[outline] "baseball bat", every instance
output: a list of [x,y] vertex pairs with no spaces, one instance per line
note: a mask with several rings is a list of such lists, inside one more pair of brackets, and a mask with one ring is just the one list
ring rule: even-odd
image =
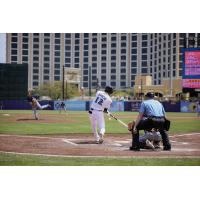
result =
[[109,112],[108,115],[117,121],[125,127],[128,128],[128,125],[124,123],[124,122],[117,118],[112,114]]

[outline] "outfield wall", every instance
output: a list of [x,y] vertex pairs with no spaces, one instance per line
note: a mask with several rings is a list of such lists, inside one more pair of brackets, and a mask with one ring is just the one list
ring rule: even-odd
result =
[[[162,102],[162,103],[167,113],[168,112],[196,112],[196,103],[194,102],[183,101],[175,102],[171,101]],[[113,101],[111,108],[111,111],[114,112],[123,111],[138,112],[141,102],[139,101]],[[31,109],[31,107],[27,101],[28,100],[0,100],[0,109],[7,110],[27,110]],[[66,103],[65,104],[67,110],[76,111],[85,111],[89,110],[91,102],[92,101],[83,101],[67,100],[62,102]],[[39,101],[41,105],[48,104],[48,102],[51,106],[52,107],[47,109],[49,110],[59,110],[60,108],[60,103],[63,101],[56,101],[50,100],[52,101],[42,100],[44,101]]]

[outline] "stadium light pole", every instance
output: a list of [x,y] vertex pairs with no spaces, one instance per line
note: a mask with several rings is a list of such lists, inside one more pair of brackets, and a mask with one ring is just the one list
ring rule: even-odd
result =
[[91,99],[91,66],[89,66],[89,96]]
[[65,68],[63,64],[63,70],[62,84],[62,96],[64,101],[64,87],[65,83],[64,85],[65,79],[65,69],[64,68]]

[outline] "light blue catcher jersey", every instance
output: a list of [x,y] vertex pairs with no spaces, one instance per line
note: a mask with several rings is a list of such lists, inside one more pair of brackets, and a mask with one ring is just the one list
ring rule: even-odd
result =
[[139,112],[142,113],[144,114],[142,115],[149,117],[149,116],[153,116],[160,117],[165,116],[165,111],[163,106],[159,101],[152,99],[148,99],[150,100],[146,100],[142,102]]

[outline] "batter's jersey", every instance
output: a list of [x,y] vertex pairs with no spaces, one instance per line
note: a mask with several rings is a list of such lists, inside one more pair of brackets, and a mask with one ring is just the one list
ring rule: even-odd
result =
[[165,111],[163,106],[159,101],[152,99],[148,99],[150,100],[146,100],[142,102],[139,112],[144,114],[144,116],[148,117],[153,116],[160,117],[164,117],[165,115]]
[[108,94],[106,92],[102,91],[98,91],[96,94],[96,98],[92,101],[91,108],[92,109],[100,111],[104,111],[105,107],[107,109],[109,109],[112,102],[112,100]]

